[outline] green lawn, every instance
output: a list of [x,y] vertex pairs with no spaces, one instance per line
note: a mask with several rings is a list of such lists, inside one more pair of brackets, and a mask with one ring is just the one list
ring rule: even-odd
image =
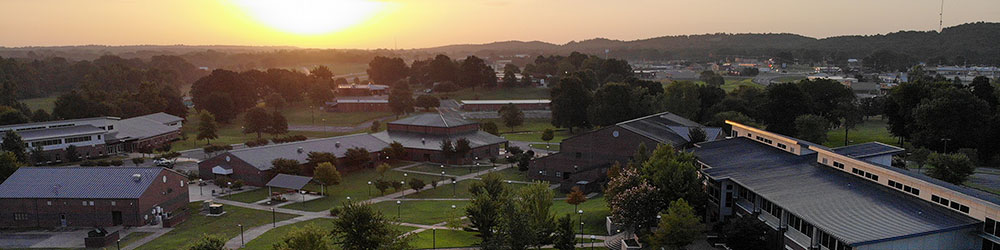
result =
[[[871,118],[849,131],[848,136],[849,144],[856,144],[876,141],[887,144],[894,145],[899,141],[889,133],[887,121],[881,118],[875,117],[877,118]],[[828,131],[828,139],[823,145],[829,147],[837,147],[844,146],[844,130],[841,128]]]
[[305,105],[297,105],[282,109],[282,113],[288,121],[288,125],[344,126],[353,126],[371,120],[384,117],[392,116],[392,112],[328,112],[320,110],[316,107],[310,108]]
[[[327,210],[335,206],[340,206],[342,201],[346,201],[346,197],[350,196],[355,200],[362,200],[380,196],[379,192],[373,185],[369,187],[367,182],[378,179],[379,177],[375,169],[363,169],[356,171],[344,174],[342,180],[341,184],[329,187],[326,191],[327,196],[322,198],[301,203],[289,204],[282,207],[284,208],[308,211],[322,211]],[[399,181],[403,181],[403,172],[395,171],[390,170],[386,172],[385,180]],[[407,179],[416,177],[422,179],[429,184],[429,181],[440,177],[438,176],[431,176],[412,173],[408,175]],[[311,185],[304,189],[314,191],[319,191],[317,186]],[[394,192],[391,187],[386,193]],[[404,163],[394,165],[403,165]],[[369,197],[369,189],[371,193]]]
[[464,180],[466,181],[461,181],[455,184],[450,184],[440,185],[436,188],[432,189],[428,189],[418,192],[409,194],[404,197],[409,198],[471,198],[471,194],[469,192],[469,188],[473,183],[480,182],[477,180]]
[[[221,124],[217,132],[219,138],[211,140],[211,143],[218,145],[241,144],[257,138],[255,134],[242,134],[242,115],[240,115],[228,124]],[[172,143],[173,150],[178,151],[203,147],[207,144],[205,140],[196,140],[198,127],[200,123],[197,118],[197,114],[192,111],[185,122],[181,132],[186,135],[187,139]],[[310,138],[317,138],[338,136],[352,133],[321,132],[311,131],[290,131],[288,135],[303,135]],[[263,138],[269,139],[273,137],[269,135],[264,135]]]
[[[602,235],[607,235],[606,228],[606,221],[605,217],[610,215],[610,209],[608,208],[603,196],[599,195],[579,205],[578,209],[584,211],[582,218],[584,223],[583,230],[585,234]],[[579,215],[574,210],[574,206],[565,202],[565,200],[555,200],[551,210],[556,214],[557,219],[568,214],[572,214],[572,218],[574,221],[574,230],[579,231]]]
[[[245,229],[267,224],[272,222],[271,211],[256,210],[232,206],[225,206],[226,214],[218,217],[210,217],[197,214],[197,212],[200,208],[202,202],[193,202],[188,205],[190,216],[185,222],[180,224],[171,231],[156,239],[141,246],[136,249],[177,249],[192,243],[199,239],[205,234],[218,235],[227,240],[239,235],[240,231],[239,224],[243,225]],[[280,221],[286,220],[298,216],[289,214],[277,213],[275,218]]]
[[558,144],[529,144],[529,147],[536,149],[540,149],[554,151],[559,151],[560,149],[560,145]]
[[417,234],[412,238],[411,247],[423,249],[449,247],[469,247],[479,243],[480,239],[476,236],[474,232],[468,232],[460,230],[426,230]]
[[[720,88],[727,92],[730,92],[737,89],[742,86],[747,86],[759,88],[763,88],[763,86],[759,84],[753,82],[751,78],[740,79],[726,78],[724,83]],[[704,85],[707,84],[703,81],[694,81],[695,84],[700,85]],[[664,86],[670,82],[671,81],[665,81]]]
[[775,80],[772,81],[785,83],[790,82],[797,82],[801,80],[806,79],[806,77],[800,76],[782,76],[784,77],[780,77],[773,79]]
[[[301,228],[311,224],[325,231],[331,231],[333,228],[333,219],[329,218],[318,218],[305,221],[298,222],[272,229],[260,236],[248,242],[244,249],[257,250],[270,250],[274,244],[282,240],[284,236],[295,229]],[[404,233],[415,230],[416,228],[407,226],[395,225],[394,227]]]
[[583,129],[576,129],[572,135],[567,129],[558,129],[554,127],[549,119],[526,119],[523,124],[514,128],[512,133],[510,128],[503,126],[502,120],[496,119],[482,119],[478,122],[484,123],[492,121],[498,125],[502,137],[509,139],[507,140],[534,142],[544,142],[541,138],[542,132],[547,128],[555,131],[553,139],[548,142],[556,143],[560,142],[564,139],[583,132]]
[[[381,211],[386,217],[394,219],[397,217],[397,211],[400,217],[400,221],[404,222],[427,225],[431,225],[447,221],[453,218],[457,218],[465,215],[464,207],[468,205],[468,201],[401,201],[398,211],[396,201],[384,201],[373,205],[373,207]],[[450,208],[453,204],[457,207],[454,209]]]
[[[251,203],[266,199],[269,197],[268,190],[265,186],[264,188],[259,188],[254,190],[228,195],[222,197],[223,199],[241,202],[247,203]],[[273,189],[273,191],[280,191],[277,189]]]
[[121,239],[120,245],[123,246],[127,246],[132,243],[138,240],[146,237],[153,234],[153,232],[132,232],[122,238]]
[[53,111],[58,94],[53,94],[48,97],[44,97],[25,99],[19,101],[23,103],[29,107],[33,111],[40,109],[44,110],[49,113]]
[[474,91],[470,88],[448,93],[434,93],[433,95],[440,97],[446,97],[450,99],[461,100],[508,100],[531,99],[550,99],[549,88],[538,88],[530,87],[528,88],[502,88],[492,89],[476,88]]
[[525,176],[525,172],[518,171],[516,167],[511,167],[513,168],[509,168],[498,171],[496,173],[500,175],[503,180],[522,181],[532,181]]
[[415,167],[408,168],[408,170],[424,172],[433,175],[438,175],[437,179],[441,179],[440,174],[443,170],[446,175],[454,175],[456,176],[465,175],[487,169],[492,165],[490,164],[482,164],[478,167],[462,167],[446,166],[442,169],[441,165],[422,164]]

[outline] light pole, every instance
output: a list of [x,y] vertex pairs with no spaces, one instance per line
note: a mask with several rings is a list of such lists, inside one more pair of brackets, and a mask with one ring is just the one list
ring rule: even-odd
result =
[[227,182],[227,190],[230,191],[231,191],[232,182]]
[[300,190],[301,198],[302,198],[302,202],[301,204],[303,209],[304,207],[305,197],[306,191],[302,190]]
[[401,201],[399,200],[396,201],[397,209],[397,220],[400,220],[401,222],[400,213]]
[[595,238],[597,238],[593,235],[590,236],[590,237],[592,245],[591,249],[595,248],[594,247]]
[[272,209],[272,228],[275,228],[276,226],[276,215],[275,210],[272,206],[271,211]]
[[[578,216],[580,223],[580,234],[582,237],[583,233],[583,226],[584,224],[582,220],[582,215],[584,211],[582,210],[578,210],[577,212],[579,216]],[[583,243],[582,240],[581,238],[581,243]]]
[[120,244],[121,240],[119,238],[116,242],[117,246],[117,249],[120,250],[121,248],[120,249]]
[[244,233],[244,229],[242,224],[238,224],[239,228],[240,226],[241,240],[241,246],[245,246]]
[[943,138],[940,140],[944,142],[944,152],[947,153],[947,150],[948,146],[947,148],[948,142],[952,139],[947,138]]
[[202,179],[198,179],[199,193],[200,196],[203,196],[203,192],[202,189],[203,191],[202,185],[201,185],[203,181]]
[[436,249],[436,228],[432,228],[432,249]]
[[367,182],[367,187],[368,197],[371,198],[371,187],[373,183],[370,181]]
[[453,197],[457,197],[457,182],[455,178],[452,178],[451,181],[453,185]]
[[[406,190],[405,185],[405,181],[401,181],[399,182],[403,185],[401,185],[403,189],[401,191],[401,197],[404,196],[405,196],[405,192]],[[404,175],[405,177],[405,174]]]

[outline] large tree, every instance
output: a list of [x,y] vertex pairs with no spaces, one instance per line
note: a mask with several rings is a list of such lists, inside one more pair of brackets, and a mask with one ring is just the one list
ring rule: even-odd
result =
[[371,250],[375,249],[384,250],[402,250],[411,248],[409,244],[410,238],[394,228],[394,224],[384,217],[382,213],[372,207],[367,203],[344,203],[339,214],[334,220],[332,234],[335,243],[345,250]]
[[429,95],[419,95],[415,100],[415,106],[419,107],[424,108],[425,111],[429,111],[431,108],[435,108],[440,106],[440,100],[436,97]]
[[556,228],[555,232],[553,236],[554,240],[554,248],[561,250],[571,250],[575,249],[576,241],[576,235],[574,231],[573,226],[572,219],[570,214],[566,214],[566,215],[558,219],[555,226]]
[[347,149],[343,158],[342,163],[348,167],[360,167],[365,165],[372,161],[371,154],[367,149],[355,147]]
[[763,118],[761,121],[767,126],[769,131],[787,135],[793,135],[797,134],[794,121],[798,116],[806,114],[811,114],[811,108],[809,96],[796,84],[792,83],[784,83],[780,84],[773,84],[767,87],[767,100],[762,107]]
[[696,240],[701,233],[702,227],[700,220],[691,206],[682,199],[671,202],[666,214],[662,215],[657,229],[650,238],[654,246],[670,249],[682,249]]
[[339,185],[342,179],[340,172],[337,169],[331,162],[324,162],[319,164],[315,167],[314,174],[314,178],[322,184],[326,188],[332,185]]
[[602,86],[595,91],[593,97],[593,101],[588,108],[588,118],[592,124],[599,126],[605,126],[635,118],[639,115],[639,111],[631,109],[634,107],[629,102],[638,101],[633,99],[633,88],[629,85],[622,83],[609,83]]
[[830,121],[823,117],[816,115],[808,114],[806,115],[802,115],[796,118],[794,122],[795,128],[797,132],[796,137],[813,143],[822,144],[826,142]]
[[286,174],[291,175],[301,175],[301,165],[298,160],[282,158],[278,158],[273,160],[272,160],[271,164],[276,173]]
[[409,89],[409,84],[401,81],[394,85],[390,92],[388,99],[389,105],[393,113],[394,113],[398,116],[413,111],[414,101],[412,96],[413,92]]
[[928,157],[927,164],[931,166],[927,173],[930,176],[957,185],[961,185],[967,180],[969,176],[973,174],[976,167],[974,161],[964,154],[959,153],[951,154],[945,154],[933,153]]
[[770,230],[769,226],[754,216],[742,216],[733,219],[723,226],[722,233],[727,246],[735,250],[764,250],[768,249],[768,233]]
[[491,85],[496,85],[496,77],[492,68],[485,63],[485,61],[475,56],[469,56],[464,61],[463,59],[459,67],[458,78],[458,84],[463,87],[470,87],[474,89],[478,86]]
[[266,132],[273,135],[279,135],[288,133],[288,124],[286,118],[279,112],[274,112],[269,116],[270,120],[267,127]]
[[4,151],[0,151],[0,183],[1,183],[13,174],[20,167],[21,163],[17,159],[15,155],[11,152]]
[[987,102],[978,98],[966,89],[947,88],[936,91],[933,99],[923,101],[912,111],[914,123],[908,125],[914,145],[944,152],[950,152],[960,148],[975,148],[986,151],[995,151],[995,146],[983,136],[989,134],[990,126],[999,126],[988,122],[992,119],[991,108]]
[[691,119],[697,119],[701,104],[699,93],[698,86],[692,82],[688,81],[674,81],[666,86],[664,94],[666,110],[683,117]]
[[15,157],[15,159],[19,162],[25,163],[29,162],[27,152],[27,145],[19,135],[12,130],[7,130],[3,136],[2,143],[0,143],[0,150],[12,153]]
[[203,234],[199,239],[190,245],[187,246],[186,250],[226,250],[225,246],[226,240],[219,235],[215,235]]
[[259,97],[255,86],[247,86],[253,81],[242,74],[227,70],[217,69],[207,76],[200,79],[193,84],[191,91],[192,101],[197,109],[202,110],[207,110],[212,113],[217,115],[219,120],[223,122],[227,122],[238,114],[242,112],[246,109],[256,105]]
[[403,59],[399,58],[391,58],[379,56],[376,56],[369,64],[367,71],[370,78],[374,83],[379,84],[392,85],[407,77],[409,69]]
[[199,115],[199,123],[198,132],[196,138],[198,140],[206,140],[207,143],[210,143],[210,140],[218,138],[217,131],[218,128],[213,114],[206,110],[202,110]]
[[247,111],[244,118],[243,134],[254,133],[257,135],[257,138],[261,138],[261,134],[267,132],[268,128],[271,124],[272,120],[270,116],[264,108],[258,107],[254,107]]
[[574,127],[591,127],[587,115],[587,111],[593,99],[591,92],[587,90],[580,79],[575,77],[570,77],[566,78],[562,78],[555,87],[551,89],[550,96],[551,94],[552,123],[554,126],[562,128],[569,128],[571,134]]
[[512,132],[515,127],[523,124],[524,120],[524,115],[523,111],[515,105],[511,104],[507,104],[500,108],[498,112],[505,126],[507,126]]
[[320,227],[313,225],[306,225],[306,226],[294,229],[290,232],[283,236],[281,241],[273,245],[274,250],[334,250],[333,241],[329,232]]

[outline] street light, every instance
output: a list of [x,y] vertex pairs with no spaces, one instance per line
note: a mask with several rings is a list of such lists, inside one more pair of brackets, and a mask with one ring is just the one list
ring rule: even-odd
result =
[[119,238],[116,242],[117,246],[117,249],[120,250],[121,248],[120,249],[120,244],[121,240]]
[[405,181],[400,181],[401,185],[403,189],[401,191],[401,196],[405,196],[405,192],[406,190],[405,185]]
[[455,178],[453,178],[452,177],[451,182],[453,185],[453,197],[457,197],[457,182]]
[[432,228],[432,249],[436,249],[436,228]]
[[244,229],[242,224],[238,224],[239,228],[240,226],[241,240],[241,246],[245,246],[244,233]]
[[[584,211],[583,210],[579,210],[576,212],[580,215],[578,216],[580,223],[580,234],[582,237],[583,233],[583,226],[584,224],[582,220],[582,215]],[[583,243],[582,240],[581,238],[581,243]]]
[[592,248],[593,249],[594,248],[594,244],[596,236],[592,235],[590,237],[592,245],[591,249]]
[[370,181],[367,182],[368,187],[367,185],[368,189],[368,196],[370,199],[371,195],[371,187],[373,183]]
[[401,219],[400,218],[400,211],[401,201],[399,200],[396,201],[397,207],[397,220]]
[[272,207],[271,209],[272,211],[272,228],[275,228],[276,226],[276,217],[275,208]]

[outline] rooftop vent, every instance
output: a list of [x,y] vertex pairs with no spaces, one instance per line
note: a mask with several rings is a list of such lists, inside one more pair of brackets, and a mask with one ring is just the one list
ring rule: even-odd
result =
[[336,148],[340,148],[341,144],[338,140],[336,143],[335,141],[335,146]]
[[297,149],[297,153],[301,154],[301,153],[305,152],[304,151],[302,147],[298,147]]
[[140,182],[142,179],[142,175],[140,174],[133,174],[132,177],[133,181],[136,182]]
[[421,138],[421,140],[422,144],[426,144],[426,142],[424,138]]

